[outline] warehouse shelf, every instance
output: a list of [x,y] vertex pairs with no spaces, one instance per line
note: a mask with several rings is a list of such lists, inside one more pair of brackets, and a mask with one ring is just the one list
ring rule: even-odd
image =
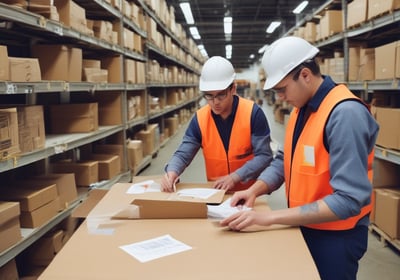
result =
[[376,146],[375,149],[375,157],[381,159],[394,163],[400,165],[400,151],[393,150],[385,148],[378,146]]
[[196,103],[196,99],[192,99],[194,100],[191,100],[177,104],[173,106],[167,106],[163,109],[159,111],[155,112],[150,112],[149,116],[149,120],[161,117],[162,116],[167,115],[167,114],[177,110],[177,109],[182,108],[192,103]]
[[104,138],[122,130],[123,129],[122,124],[118,126],[104,126],[100,127],[97,131],[89,133],[77,133],[62,135],[46,135],[46,139],[45,148],[34,151],[26,154],[20,155],[0,161],[0,172],[2,172],[26,165],[33,163],[39,160],[45,159],[53,155],[61,153],[78,147]]
[[399,79],[395,79],[391,80],[376,80],[372,81],[352,82],[354,81],[348,83],[349,88],[353,90],[372,90],[370,91],[379,90],[399,90],[400,86]]
[[36,241],[48,232],[54,227],[70,215],[73,210],[80,202],[79,198],[78,200],[73,203],[65,210],[59,213],[49,221],[45,224],[43,226],[32,229],[21,229],[21,231],[23,238],[17,243],[3,252],[0,252],[0,267],[4,265],[11,260],[17,256]]

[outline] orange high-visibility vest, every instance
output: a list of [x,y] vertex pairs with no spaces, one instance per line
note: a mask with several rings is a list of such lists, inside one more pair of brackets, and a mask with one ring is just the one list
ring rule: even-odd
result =
[[[202,137],[202,149],[205,161],[206,173],[208,181],[214,181],[220,177],[225,176],[238,169],[254,157],[251,141],[251,115],[254,102],[240,97],[234,121],[229,142],[229,148],[226,154],[223,143],[211,113],[211,108],[208,104],[197,111],[197,117]],[[232,191],[242,190],[249,187],[255,181],[253,180],[246,183],[238,183]]]
[[[330,183],[329,154],[325,147],[323,142],[324,136],[324,129],[329,116],[334,107],[340,102],[349,99],[361,100],[355,96],[343,85],[338,85],[325,97],[320,106],[316,112],[311,113],[299,137],[292,158],[292,140],[296,122],[300,110],[297,108],[293,110],[288,122],[284,148],[284,164],[286,191],[289,207],[296,207],[317,201],[333,193],[333,189]],[[331,230],[344,230],[353,228],[360,219],[371,211],[372,205],[370,202],[368,205],[363,207],[361,211],[358,215],[342,220],[317,224],[305,225],[308,227],[316,229]],[[374,150],[368,155],[368,178],[372,183],[372,163],[374,156]]]

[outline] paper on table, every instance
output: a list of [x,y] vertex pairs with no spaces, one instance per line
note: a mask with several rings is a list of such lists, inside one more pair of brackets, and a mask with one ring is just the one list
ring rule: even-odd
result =
[[242,205],[238,206],[234,206],[234,207],[230,205],[231,201],[231,199],[229,198],[219,205],[207,205],[208,211],[208,216],[209,218],[220,219],[224,219],[240,211],[245,211],[253,209]]
[[127,189],[127,194],[139,194],[147,192],[161,192],[161,185],[153,180],[148,180],[133,184],[132,184],[128,190]]
[[206,188],[189,188],[187,189],[183,189],[178,191],[177,194],[180,196],[187,196],[196,198],[207,199],[213,195],[220,191],[221,190],[216,189]]
[[159,237],[139,242],[121,246],[119,247],[123,250],[141,262],[145,262],[149,261],[166,256],[174,254],[192,249],[193,248],[175,239],[168,234]]

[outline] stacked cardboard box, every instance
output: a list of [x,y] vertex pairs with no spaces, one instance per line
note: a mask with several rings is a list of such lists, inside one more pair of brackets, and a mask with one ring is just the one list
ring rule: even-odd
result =
[[21,233],[19,217],[20,213],[20,207],[19,202],[14,202],[0,201],[0,252],[4,251],[21,240]]
[[0,143],[0,158],[5,159],[16,155],[20,152],[19,145],[18,123],[17,114],[17,108],[9,108],[7,109],[0,109],[0,134],[1,138]]

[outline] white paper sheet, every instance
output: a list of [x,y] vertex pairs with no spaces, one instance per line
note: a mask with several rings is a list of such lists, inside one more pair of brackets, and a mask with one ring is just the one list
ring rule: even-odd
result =
[[152,180],[147,180],[138,183],[132,184],[127,191],[127,194],[139,194],[147,192],[161,192],[161,185]]
[[228,217],[240,211],[246,210],[251,210],[252,208],[247,207],[243,205],[237,206],[232,207],[230,204],[231,203],[231,199],[229,198],[219,205],[207,205],[208,211],[208,218],[219,219],[223,219]]
[[174,254],[178,253],[192,249],[193,248],[173,238],[168,234],[156,238],[143,241],[126,245],[120,246],[120,248],[141,262],[147,262],[155,259]]

